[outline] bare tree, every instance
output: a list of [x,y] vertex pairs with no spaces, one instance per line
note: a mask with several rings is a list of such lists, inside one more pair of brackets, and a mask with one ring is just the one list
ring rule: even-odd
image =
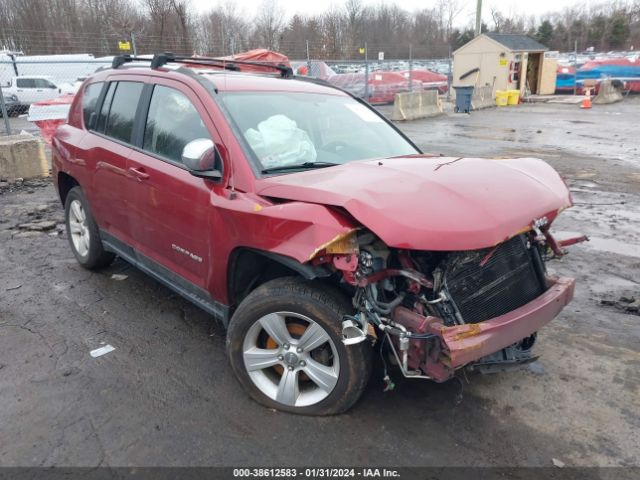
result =
[[343,13],[334,8],[331,8],[323,14],[321,18],[321,27],[323,34],[323,48],[326,58],[337,59],[342,57],[342,50],[344,39],[344,31],[345,19]]
[[461,0],[438,0],[437,7],[441,22],[441,29],[443,34],[443,38],[446,42],[450,37],[453,30],[453,25],[456,19],[465,9],[465,3]]
[[284,29],[285,25],[285,13],[283,8],[279,5],[278,0],[263,0],[254,20],[256,37],[263,47],[273,50],[277,50],[279,44],[280,36]]
[[198,54],[221,55],[231,55],[249,47],[247,39],[250,28],[247,22],[239,13],[237,6],[233,0],[227,0],[203,14],[194,23],[192,35],[195,49]]
[[522,17],[509,16],[505,15],[495,8],[491,8],[491,14],[494,25],[494,31],[502,33],[525,33],[525,19]]
[[[429,58],[446,56],[451,43],[459,45],[468,40],[468,30],[458,26],[468,0],[436,0],[433,7],[409,13],[397,0],[365,6],[364,0],[346,0],[343,7],[331,7],[316,15],[287,17],[278,0],[264,0],[257,12],[248,14],[239,13],[235,0],[220,0],[206,12],[196,12],[191,8],[191,0],[0,0],[0,48],[32,54],[91,53],[98,55],[112,55],[119,52],[118,43],[135,33],[138,53],[152,53],[163,51],[220,55],[261,47],[276,49],[295,58],[304,58],[308,40],[311,57],[333,59],[362,58],[357,49],[366,43],[372,52],[384,50],[387,57],[407,57],[410,43],[415,57]],[[572,50],[577,40],[579,50],[591,46],[603,50],[640,48],[640,0],[600,0],[585,7],[577,5],[536,18],[530,15],[491,9],[494,31],[535,34],[541,21],[545,21],[545,39],[551,49]]]
[[364,9],[361,0],[347,0],[345,4],[346,16],[346,36],[348,40],[349,50],[352,53],[360,46],[364,35],[362,30],[364,15]]

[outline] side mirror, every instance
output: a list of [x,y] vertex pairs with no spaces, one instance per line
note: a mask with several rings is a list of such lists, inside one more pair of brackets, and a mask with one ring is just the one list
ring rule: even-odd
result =
[[222,178],[222,172],[216,167],[221,166],[220,156],[211,139],[200,138],[192,141],[185,145],[182,154],[182,161],[192,175],[203,178],[218,180]]

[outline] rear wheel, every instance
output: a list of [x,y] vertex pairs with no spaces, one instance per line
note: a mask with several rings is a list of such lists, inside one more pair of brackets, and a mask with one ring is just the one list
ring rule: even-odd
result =
[[115,256],[113,253],[105,251],[99,234],[99,230],[80,187],[74,187],[68,193],[65,202],[65,221],[67,234],[72,251],[78,262],[84,267],[88,269],[95,269],[107,266],[112,262]]
[[227,337],[227,345],[232,367],[242,385],[254,399],[268,407],[290,412],[311,415],[328,415],[344,412],[358,400],[367,383],[371,368],[371,348],[367,342],[346,347],[342,342],[341,327],[342,316],[349,311],[349,302],[336,291],[325,286],[297,278],[279,278],[266,283],[255,290],[240,304],[231,321]]

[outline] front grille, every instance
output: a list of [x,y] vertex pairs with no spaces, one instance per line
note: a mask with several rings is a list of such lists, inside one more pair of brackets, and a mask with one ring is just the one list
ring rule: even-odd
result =
[[509,312],[531,301],[541,295],[544,291],[543,283],[534,266],[531,250],[527,248],[525,236],[517,236],[499,245],[484,266],[479,265],[494,248],[473,251],[455,252],[450,255],[445,275],[445,285],[452,300],[465,323],[477,323]]

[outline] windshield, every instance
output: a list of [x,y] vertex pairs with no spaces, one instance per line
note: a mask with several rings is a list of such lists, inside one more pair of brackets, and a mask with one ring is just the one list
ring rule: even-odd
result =
[[262,172],[300,165],[300,169],[346,163],[357,160],[415,154],[420,152],[373,111],[350,97],[334,95],[284,92],[232,93],[223,94],[222,100],[236,125],[261,165]]

